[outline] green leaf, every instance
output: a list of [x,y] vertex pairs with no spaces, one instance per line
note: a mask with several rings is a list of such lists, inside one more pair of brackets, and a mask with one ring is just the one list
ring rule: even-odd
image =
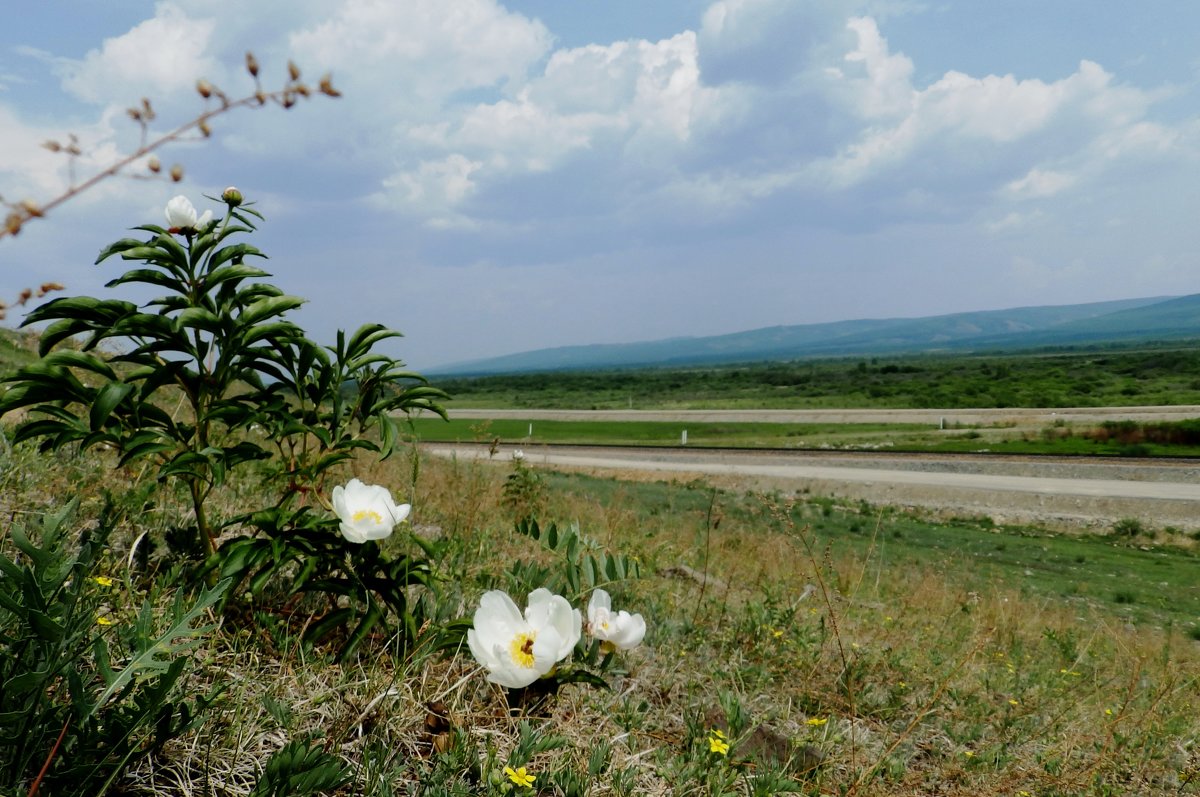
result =
[[[235,258],[249,256],[266,257],[263,253],[254,246],[247,244],[237,244],[222,248],[214,253],[208,263],[208,267],[211,271],[216,269],[223,264]],[[260,274],[265,276],[266,272],[260,272]]]
[[90,427],[92,431],[97,431],[103,428],[115,408],[135,390],[135,385],[114,381],[106,384],[99,390],[92,404],[89,416]]
[[218,333],[221,329],[221,319],[206,308],[193,306],[186,309],[175,318],[175,329],[181,329],[194,328],[209,332]]
[[255,301],[243,311],[239,319],[240,323],[245,326],[255,325],[268,318],[278,316],[290,310],[300,307],[306,301],[298,297],[285,295],[279,296],[264,297]]
[[190,609],[172,618],[172,623],[165,631],[152,639],[145,640],[126,666],[114,674],[88,713],[89,719],[105,708],[110,699],[134,680],[168,673],[172,665],[172,660],[196,647],[199,643],[199,637],[213,630],[216,626],[198,626],[192,624],[220,599],[229,585],[229,581],[222,581],[215,586],[202,592]]
[[116,380],[117,376],[108,363],[92,353],[67,349],[53,352],[43,357],[42,364],[49,366],[75,367],[90,371],[110,380]]
[[124,238],[113,243],[102,249],[93,264],[98,264],[107,258],[115,254],[121,253],[145,245],[143,241],[130,238]]

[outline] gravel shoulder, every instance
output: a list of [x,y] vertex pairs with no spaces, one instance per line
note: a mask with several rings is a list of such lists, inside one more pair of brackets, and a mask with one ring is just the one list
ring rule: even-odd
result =
[[[1030,523],[1052,528],[1106,530],[1119,518],[1136,518],[1151,529],[1171,526],[1184,531],[1200,530],[1200,463],[1193,461],[1146,461],[1027,457],[853,454],[814,452],[755,452],[726,450],[618,448],[575,446],[535,446],[522,449],[527,462],[534,466],[648,480],[702,478],[729,489],[824,495],[923,510],[937,516],[986,516],[998,523]],[[511,459],[513,447],[501,447],[492,453],[486,444],[426,444],[426,449],[435,455],[506,462]]]

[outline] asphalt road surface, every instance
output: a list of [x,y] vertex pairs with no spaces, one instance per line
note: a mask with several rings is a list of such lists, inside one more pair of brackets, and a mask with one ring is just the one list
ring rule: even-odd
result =
[[[1135,518],[1152,528],[1171,526],[1184,530],[1200,529],[1200,462],[1180,462],[993,456],[959,456],[883,454],[854,455],[818,452],[766,452],[687,449],[534,446],[522,449],[526,462],[533,466],[655,480],[702,478],[726,488],[829,495],[879,504],[917,507],[943,515],[985,515],[1000,523],[1034,522],[1052,527],[1105,529],[1121,518]],[[430,444],[425,449],[440,456],[503,462],[511,460],[513,447],[502,447],[493,453],[486,444]]]

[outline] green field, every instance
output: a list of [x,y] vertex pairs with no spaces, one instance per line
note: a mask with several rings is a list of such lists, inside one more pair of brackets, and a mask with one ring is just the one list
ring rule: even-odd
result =
[[[598,445],[681,446],[685,430],[689,447],[869,450],[920,452],[1021,454],[1040,455],[1200,457],[1200,426],[1192,421],[1148,424],[1112,423],[1074,427],[1051,425],[1039,430],[1016,430],[1006,426],[943,429],[927,424],[794,424],[751,422],[701,423],[641,421],[577,421],[493,419],[485,420],[422,418],[412,420],[414,438],[427,442],[498,442],[511,445],[561,444]],[[1107,433],[1111,429],[1124,430],[1125,434]]]
[[553,372],[461,378],[440,377],[435,381],[454,396],[453,407],[485,408],[637,409],[786,408],[907,408],[1074,407],[1185,404],[1200,404],[1200,348],[1175,345],[1171,347],[1021,354],[918,356],[760,363],[732,366],[580,372]]

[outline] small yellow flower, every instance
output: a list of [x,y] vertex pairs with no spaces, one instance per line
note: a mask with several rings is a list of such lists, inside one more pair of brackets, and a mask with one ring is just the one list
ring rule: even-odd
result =
[[782,637],[784,634],[783,630],[776,629],[772,631],[772,636],[777,639]]
[[1106,716],[1110,716],[1109,717],[1113,716],[1113,712],[1111,708],[1106,708],[1104,712]]
[[510,766],[506,766],[504,772],[513,783],[520,787],[527,788],[532,788],[537,776],[529,774],[524,766],[514,769]]
[[96,623],[101,626],[112,626],[116,622],[107,616],[97,616]]
[[899,688],[903,689],[907,688],[907,683],[904,681],[900,681],[898,684]]
[[1020,704],[1018,700],[1014,699],[1009,699],[1008,701],[1009,705],[1014,706],[1019,706]]
[[969,758],[973,758],[975,755],[974,751],[968,750],[967,750],[963,753],[965,757]]
[[808,726],[817,727],[822,726],[828,722],[828,718],[812,717],[805,721]]
[[1064,668],[1059,670],[1060,674],[1062,674],[1073,677],[1077,677],[1081,675],[1080,672]]
[[718,729],[712,729],[709,733],[708,742],[710,752],[723,756],[727,755],[730,747],[723,732]]
[[112,578],[105,576],[97,576],[92,578],[92,581],[98,585],[103,587],[110,588],[116,583]]

